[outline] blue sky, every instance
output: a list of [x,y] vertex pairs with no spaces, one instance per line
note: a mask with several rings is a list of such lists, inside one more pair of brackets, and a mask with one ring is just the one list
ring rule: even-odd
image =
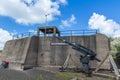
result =
[[45,20],[46,20],[45,14],[49,14],[47,17],[49,26],[53,25],[58,27],[60,31],[65,30],[72,30],[91,29],[97,29],[102,33],[107,35],[108,36],[119,37],[120,31],[120,0],[6,0],[0,0],[0,36],[2,36],[0,39],[0,46],[1,46],[7,41],[5,40],[11,39],[11,34],[19,33],[23,32],[34,31],[36,30],[38,26],[46,26]]

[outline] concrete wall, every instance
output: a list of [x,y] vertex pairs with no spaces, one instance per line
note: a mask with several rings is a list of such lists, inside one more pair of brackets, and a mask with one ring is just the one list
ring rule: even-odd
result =
[[[50,37],[48,37],[45,39],[41,37],[40,39],[39,37],[39,45],[38,58],[39,56],[38,60],[38,64],[39,66],[54,65],[59,66],[63,65],[66,59],[68,54],[71,54],[71,57],[69,62],[71,66],[81,66],[80,61],[79,62],[80,55],[81,53],[73,49],[69,46],[50,46],[50,43],[53,42],[60,42],[56,39],[54,39]],[[71,42],[75,42],[75,43],[83,45],[88,48],[92,50],[96,53],[98,58],[102,60],[109,51],[109,43],[108,39],[109,40],[105,35],[101,34],[96,34],[98,35],[86,36],[77,36],[67,37],[63,37],[63,39],[64,39]],[[99,64],[99,62],[95,61],[91,61],[90,64],[90,66],[94,68],[98,66]],[[109,66],[109,62],[107,59],[106,61],[101,68],[107,69],[111,68]]]
[[24,65],[26,68],[30,66],[33,67],[31,66],[36,66],[37,65],[38,51],[38,47],[39,41],[38,43],[39,37],[33,36],[35,37],[31,37],[31,39],[28,50],[27,51],[26,59],[25,60]]
[[[102,60],[107,56],[105,55],[109,54],[110,48],[110,42],[107,36],[106,36],[102,34],[97,34],[96,37],[96,48],[97,56],[100,57],[98,58]],[[106,60],[101,67],[102,68],[109,69],[110,67],[109,59],[106,59]],[[99,63],[98,62],[98,64],[99,64]]]
[[[38,46],[35,46],[38,44],[36,43],[38,40],[36,41],[37,38],[35,37],[27,37],[29,38],[24,38],[20,39],[12,40],[6,42],[4,49],[1,55],[1,60],[9,61],[10,63],[9,67],[11,68],[18,69],[16,68],[21,68],[22,65],[29,65],[27,64],[32,65],[37,65],[34,63],[37,63],[37,58],[36,60],[37,56],[37,53],[38,49],[37,51]],[[15,65],[17,66],[14,66]]]
[[[60,41],[52,37],[48,37],[44,38],[45,37],[38,37],[34,36],[32,37],[27,38],[12,40],[7,42],[5,45],[3,52],[1,56],[2,56],[1,60],[6,60],[11,62],[11,67],[13,67],[13,65],[19,66],[19,68],[23,65],[24,67],[37,66],[35,65],[42,66],[59,66],[63,65],[66,59],[68,54],[71,54],[71,58],[70,58],[69,62],[71,66],[81,66],[79,59],[81,53],[71,48],[71,46],[51,46],[50,43],[53,42],[60,42]],[[108,39],[105,35],[101,34],[97,34],[97,35],[86,36],[82,36],[62,37],[63,38],[68,41],[70,42],[74,42],[78,44],[84,45],[84,46],[89,48],[96,52],[98,58],[102,60],[107,53],[108,53],[109,49],[109,43]],[[96,67],[99,63],[95,61],[91,61],[90,64],[91,67]],[[108,69],[109,67],[109,63],[107,60],[102,67]],[[16,64],[17,63],[19,64]]]

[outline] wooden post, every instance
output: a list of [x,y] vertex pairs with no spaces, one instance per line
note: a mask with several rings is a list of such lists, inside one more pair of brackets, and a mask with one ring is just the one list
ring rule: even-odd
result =
[[120,74],[119,75],[119,70],[116,64],[113,59],[112,55],[110,55],[109,58],[111,63],[114,70],[115,76],[116,74],[116,79],[119,80]]
[[109,53],[108,53],[98,66],[94,72],[97,72],[100,68],[101,66],[105,61],[108,57],[109,55]]
[[98,76],[107,78],[111,78],[111,80],[113,80],[117,77],[111,75],[99,73],[91,73],[95,76]]

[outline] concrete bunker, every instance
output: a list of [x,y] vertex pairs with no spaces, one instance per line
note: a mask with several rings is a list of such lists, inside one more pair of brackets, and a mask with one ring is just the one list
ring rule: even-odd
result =
[[[51,46],[50,43],[53,42],[60,42],[53,37],[54,35],[55,37],[57,33],[59,37],[61,32],[54,26],[52,27],[48,27],[44,28],[45,27],[39,28],[38,29],[37,36],[34,36],[17,39],[11,40],[6,42],[4,49],[1,55],[1,60],[5,60],[10,62],[9,68],[18,69],[31,68],[37,66],[62,66],[64,63],[66,59],[68,54],[71,53],[72,55],[72,59],[74,59],[73,61],[77,62],[75,63],[71,61],[70,64],[72,66],[81,66],[81,64],[79,60],[79,56],[80,52],[74,50],[69,46]],[[61,37],[71,42],[76,42],[77,44],[81,44],[91,49],[95,52],[97,53],[97,57],[102,60],[109,51],[109,38],[102,34],[96,33],[95,33],[91,35],[85,35],[85,31],[83,31],[84,35],[71,35],[71,33],[70,31],[70,35],[65,35],[65,36],[61,34]],[[101,68],[105,69],[109,69],[110,67],[109,61],[107,59],[106,61],[102,66]],[[94,68],[97,66],[98,66],[99,63],[95,61],[91,62],[90,61],[90,66]],[[41,31],[42,30],[45,35],[48,33],[49,34],[53,34],[53,36],[42,36],[39,35],[39,31]],[[45,30],[46,28],[46,32]]]

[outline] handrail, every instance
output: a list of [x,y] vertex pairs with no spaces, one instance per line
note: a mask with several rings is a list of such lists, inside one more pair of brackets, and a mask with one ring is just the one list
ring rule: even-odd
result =
[[[81,36],[90,35],[97,34],[99,32],[96,30],[67,30],[65,31],[60,31],[60,35],[63,36]],[[13,35],[13,39],[24,38],[26,37],[37,36],[37,33],[35,32],[23,32],[25,33],[21,33]],[[44,34],[42,33],[40,33],[39,36],[44,36]],[[53,34],[49,35],[47,36],[53,36],[51,35]]]

